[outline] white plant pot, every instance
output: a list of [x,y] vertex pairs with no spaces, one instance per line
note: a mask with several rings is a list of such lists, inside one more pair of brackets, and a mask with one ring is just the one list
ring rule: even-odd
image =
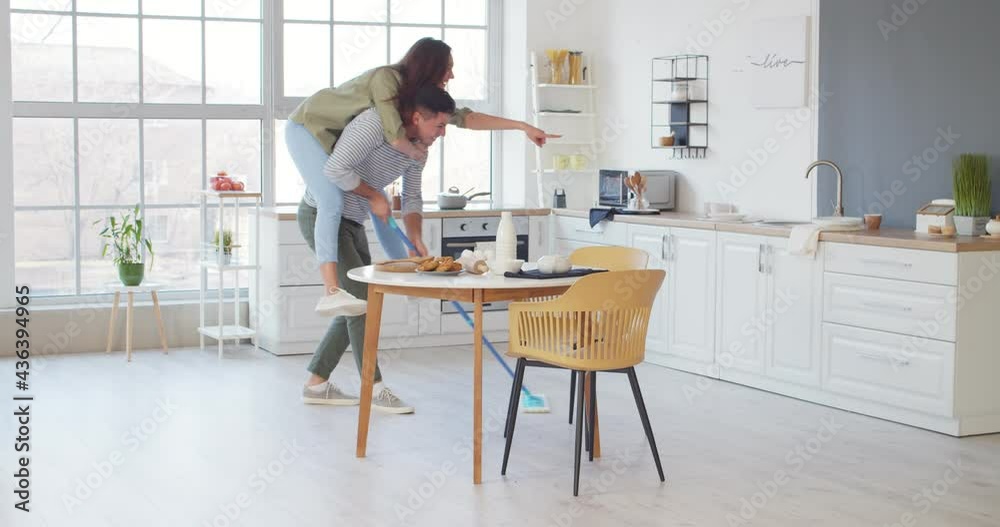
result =
[[986,234],[986,226],[990,219],[989,217],[977,217],[961,216],[955,215],[954,220],[957,234],[968,236],[977,236]]

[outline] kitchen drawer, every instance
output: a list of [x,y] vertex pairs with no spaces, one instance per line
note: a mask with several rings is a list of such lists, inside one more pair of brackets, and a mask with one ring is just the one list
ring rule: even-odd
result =
[[857,276],[833,273],[826,273],[824,279],[824,321],[947,341],[955,342],[957,310],[954,301],[955,287]]
[[947,285],[957,285],[957,254],[940,252],[835,243],[825,243],[825,270],[833,272]]
[[315,285],[322,285],[322,279],[318,267],[318,263],[314,254],[308,245],[283,245],[278,247],[279,255],[279,285],[284,286]]
[[832,324],[823,323],[822,352],[824,360],[823,387],[829,391],[878,403],[892,405],[930,414],[952,416],[953,409],[954,344]]
[[555,238],[587,243],[593,245],[618,245],[623,246],[627,244],[627,224],[604,221],[592,228],[588,219],[557,216],[555,220]]

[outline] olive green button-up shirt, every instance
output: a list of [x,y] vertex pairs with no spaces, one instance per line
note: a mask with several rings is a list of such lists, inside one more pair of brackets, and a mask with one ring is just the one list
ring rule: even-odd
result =
[[[393,66],[383,66],[371,70],[334,88],[325,88],[315,93],[300,104],[289,117],[291,121],[301,124],[316,137],[323,146],[327,153],[331,153],[338,138],[349,122],[362,112],[370,108],[374,108],[382,122],[386,141],[391,143],[403,134],[403,124],[394,99],[398,91],[400,83],[400,74]],[[461,108],[451,117],[450,124],[464,128],[466,116],[473,111],[468,108]]]

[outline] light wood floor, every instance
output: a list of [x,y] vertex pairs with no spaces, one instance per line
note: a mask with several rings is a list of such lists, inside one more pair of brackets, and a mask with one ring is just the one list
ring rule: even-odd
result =
[[[500,430],[510,379],[489,357],[486,361],[484,483],[477,488],[471,484],[471,354],[469,348],[409,350],[382,366],[388,385],[418,408],[415,416],[374,415],[366,460],[354,458],[357,408],[305,406],[299,400],[307,357],[280,358],[232,348],[220,362],[213,349],[138,352],[130,366],[121,354],[60,356],[33,364],[32,514],[14,512],[5,497],[0,526],[132,526],[483,525],[651,525],[720,526],[739,524],[766,526],[881,526],[901,524],[935,526],[1000,526],[1000,435],[958,439],[717,381],[692,403],[681,392],[697,378],[668,369],[644,365],[638,370],[668,481],[659,483],[625,376],[609,374],[598,378],[604,459],[583,465],[581,497],[572,498],[573,428],[566,423],[568,373],[529,369],[526,386],[549,397],[551,415],[520,415],[507,478],[499,476],[503,444]],[[334,377],[356,391],[358,373],[347,357]],[[4,494],[10,496],[13,451],[5,446],[0,462],[6,480]],[[2,423],[3,444],[10,444],[12,418],[8,412]],[[821,432],[824,420],[839,428],[835,433]],[[13,372],[12,360],[3,359],[0,371]],[[960,466],[961,474],[948,472],[951,463]],[[917,497],[926,488],[934,500]],[[174,409],[156,411],[162,402]]]

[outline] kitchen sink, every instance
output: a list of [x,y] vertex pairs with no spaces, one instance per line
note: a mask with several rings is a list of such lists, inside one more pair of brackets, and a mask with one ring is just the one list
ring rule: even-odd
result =
[[812,222],[804,221],[798,221],[776,220],[764,220],[755,223],[754,225],[758,226],[767,227],[775,227],[779,228],[786,227],[793,227],[803,225],[808,225]]

